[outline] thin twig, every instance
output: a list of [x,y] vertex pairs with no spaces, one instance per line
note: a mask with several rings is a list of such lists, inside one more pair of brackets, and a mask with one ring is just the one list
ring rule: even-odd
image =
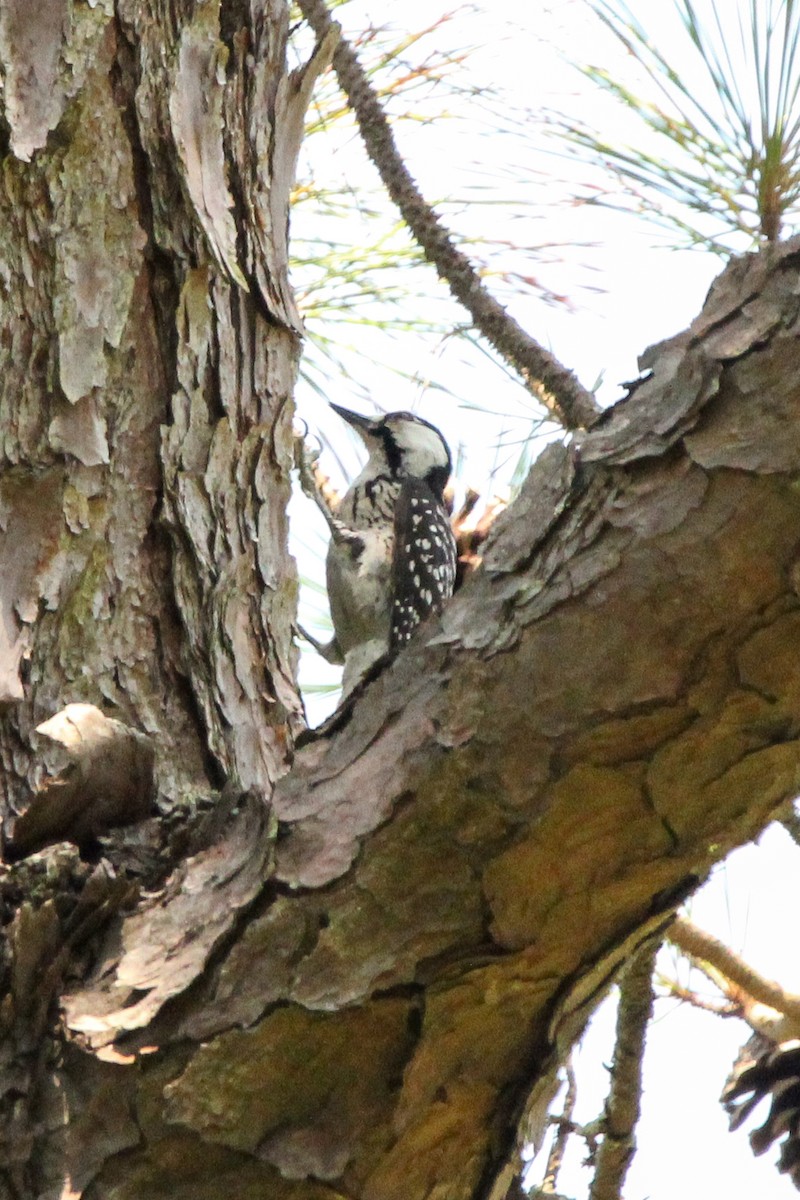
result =
[[[398,151],[394,136],[379,100],[349,42],[340,37],[332,62],[339,82],[356,117],[367,152],[408,227],[456,299],[468,310],[475,326],[522,379],[529,391],[568,429],[587,428],[593,424],[600,411],[591,393],[548,351],[527,334],[488,291],[467,257],[456,247],[451,236],[431,207],[426,203]],[[303,16],[321,41],[334,24],[323,0],[298,0]]]
[[720,1018],[734,1018],[741,1019],[743,1014],[741,1003],[737,1001],[717,1002],[704,999],[693,990],[680,984],[677,980],[658,975],[658,984],[665,989],[666,993],[669,997],[686,1003],[702,1011],[708,1012]]
[[577,1085],[570,1055],[564,1067],[567,1084],[561,1117],[556,1123],[556,1130],[548,1156],[544,1177],[539,1190],[541,1194],[555,1195],[558,1175],[570,1133],[574,1128],[572,1120],[577,1096]]
[[638,950],[627,966],[620,980],[620,996],[616,1027],[616,1037],[610,1089],[605,1108],[604,1136],[597,1154],[595,1173],[590,1192],[590,1200],[619,1200],[627,1171],[635,1149],[635,1129],[640,1112],[642,1064],[648,1023],[652,1014],[653,1000],[652,978],[658,946],[655,942]]

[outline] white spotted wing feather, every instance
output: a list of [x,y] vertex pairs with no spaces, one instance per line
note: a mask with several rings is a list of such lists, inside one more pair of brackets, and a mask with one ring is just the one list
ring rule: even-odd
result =
[[455,581],[457,550],[447,513],[428,484],[421,480],[412,478],[404,481],[395,507],[395,538],[392,569],[392,613],[391,644],[394,649],[405,644],[418,626],[433,612],[438,612],[452,595]]

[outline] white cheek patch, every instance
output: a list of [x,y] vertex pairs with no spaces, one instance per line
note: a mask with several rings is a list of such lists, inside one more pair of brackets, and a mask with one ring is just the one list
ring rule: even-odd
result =
[[439,432],[425,423],[407,419],[391,422],[389,426],[402,457],[404,473],[412,477],[425,478],[433,468],[445,469],[449,467],[450,460],[447,448]]

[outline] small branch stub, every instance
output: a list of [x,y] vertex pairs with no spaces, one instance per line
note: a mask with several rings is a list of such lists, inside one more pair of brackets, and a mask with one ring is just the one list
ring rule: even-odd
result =
[[[99,836],[114,828],[133,824],[150,816],[154,800],[154,748],[149,738],[120,721],[107,717],[93,704],[71,704],[37,727],[36,733],[62,748],[60,770],[54,775],[46,762],[41,763],[47,776],[35,793],[29,806],[4,832],[4,852],[7,860],[15,861],[52,843],[69,840],[79,845],[90,844]],[[43,761],[52,756],[43,753]]]

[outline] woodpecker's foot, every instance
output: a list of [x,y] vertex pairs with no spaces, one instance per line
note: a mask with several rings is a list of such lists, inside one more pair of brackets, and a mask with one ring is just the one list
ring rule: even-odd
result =
[[334,636],[329,643],[322,643],[298,624],[297,629],[300,634],[315,650],[322,657],[328,662],[334,665],[342,665],[344,662],[344,657],[340,649],[337,641]]
[[321,449],[318,445],[313,447],[307,440],[308,434],[307,426],[303,423],[302,432],[296,424],[293,429],[294,451],[294,465],[298,471],[300,484],[304,493],[311,499],[317,500],[317,485],[316,476]]
[[319,467],[321,447],[309,444],[307,426],[301,432],[295,427],[294,436],[294,461],[298,474],[301,487],[305,495],[316,503],[329,523],[338,509],[340,498],[329,479]]
[[330,518],[329,524],[332,540],[338,546],[346,547],[354,560],[363,553],[365,546],[364,537],[359,533],[347,527],[341,522],[335,518]]

